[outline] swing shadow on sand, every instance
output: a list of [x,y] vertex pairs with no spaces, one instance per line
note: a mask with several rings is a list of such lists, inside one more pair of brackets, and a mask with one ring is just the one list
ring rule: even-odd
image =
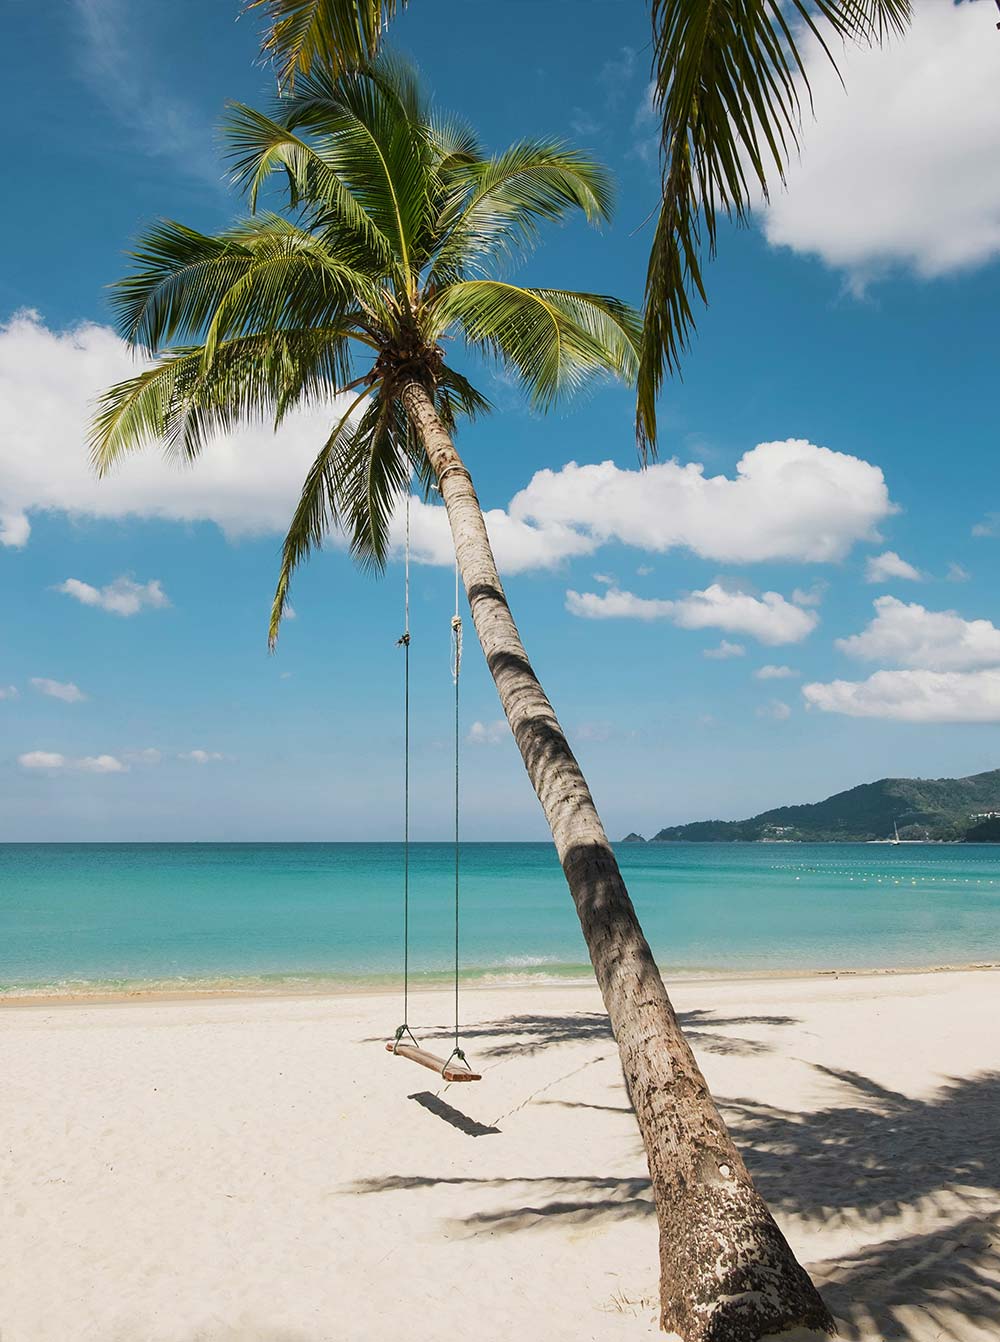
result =
[[500,1134],[501,1129],[495,1126],[481,1123],[467,1116],[432,1092],[427,1091],[411,1094],[407,1098],[415,1102],[432,1114],[466,1135],[476,1137]]

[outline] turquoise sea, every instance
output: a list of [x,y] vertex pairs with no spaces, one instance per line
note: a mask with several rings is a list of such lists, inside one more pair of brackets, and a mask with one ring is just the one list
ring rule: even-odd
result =
[[[180,987],[227,983],[279,986],[394,982],[401,968],[402,848],[397,844],[219,844],[51,845],[0,845],[0,993],[153,983]],[[1000,847],[925,845],[621,845],[618,855],[647,935],[665,972],[678,974],[953,965],[1000,961]],[[588,972],[583,941],[555,854],[548,844],[483,844],[462,847],[462,962],[465,975],[482,979],[564,976]],[[420,978],[430,982],[451,972],[453,852],[447,844],[418,844],[411,851],[411,964]]]

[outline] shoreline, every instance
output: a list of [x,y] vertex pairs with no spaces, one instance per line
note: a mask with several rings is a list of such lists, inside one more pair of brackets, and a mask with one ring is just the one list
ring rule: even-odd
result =
[[[229,1001],[271,1001],[398,997],[401,984],[330,978],[305,985],[292,979],[271,983],[234,979],[196,983],[181,987],[160,980],[113,988],[98,984],[57,991],[47,986],[36,990],[0,992],[0,1009],[15,1008]],[[669,990],[701,983],[712,985],[824,981],[846,978],[857,980],[993,972],[1000,971],[1000,961],[980,961],[961,964],[941,964],[920,966],[823,968],[815,969],[661,971]],[[596,987],[592,974],[542,975],[472,978],[461,982],[462,993],[502,993],[549,991],[561,988],[576,990]],[[436,980],[411,983],[410,994],[430,995],[441,992],[445,986]]]

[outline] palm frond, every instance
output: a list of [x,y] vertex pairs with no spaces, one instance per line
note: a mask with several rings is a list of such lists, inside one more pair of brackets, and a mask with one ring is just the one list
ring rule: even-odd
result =
[[492,159],[456,163],[447,170],[446,183],[448,190],[435,228],[441,239],[431,274],[438,281],[462,276],[474,267],[481,272],[487,263],[502,257],[515,258],[535,245],[539,222],[559,220],[572,210],[579,210],[593,225],[609,220],[613,206],[613,187],[607,170],[586,155],[558,141],[522,141]]
[[287,609],[291,579],[295,570],[313,550],[320,547],[329,534],[339,524],[340,514],[337,485],[337,459],[351,450],[352,441],[358,430],[357,418],[351,420],[368,391],[353,399],[340,415],[308,473],[298,503],[283,544],[280,571],[270,617],[268,639],[272,652],[276,644],[281,623]]
[[221,344],[210,367],[206,369],[202,345],[171,349],[155,365],[108,389],[99,399],[89,438],[92,461],[100,476],[108,473],[124,456],[158,442],[168,454],[194,459],[213,434],[233,429],[240,424],[271,421],[278,424],[292,407],[328,399],[345,380],[349,358],[346,332],[335,328],[311,328],[236,338]]
[[261,50],[275,62],[280,85],[292,87],[298,75],[308,75],[315,64],[320,64],[337,74],[357,69],[376,55],[383,32],[399,8],[404,8],[407,0],[246,0],[244,11],[262,10],[267,26]]
[[418,241],[426,227],[426,204],[435,152],[415,74],[404,62],[384,58],[362,72],[333,79],[328,71],[319,69],[299,81],[293,94],[279,102],[280,124],[299,135],[307,134],[318,158],[346,189],[383,237],[389,241],[394,257],[406,275],[413,277]]
[[407,418],[401,402],[393,395],[376,393],[369,400],[352,441],[337,461],[333,485],[342,524],[348,536],[352,556],[363,570],[381,572],[387,562],[390,546],[390,525],[396,504],[409,487],[411,460],[411,443]]
[[528,289],[490,279],[457,282],[444,289],[433,304],[434,320],[441,330],[456,322],[469,342],[501,359],[516,371],[532,402],[542,408],[600,375],[611,375],[632,383],[637,370],[641,322],[636,312],[614,298],[556,290]]
[[434,396],[436,409],[443,423],[450,433],[456,432],[463,418],[472,420],[491,411],[494,406],[462,375],[446,365],[439,374]]
[[809,97],[808,80],[799,47],[804,34],[813,34],[833,61],[823,30],[837,40],[877,42],[904,30],[910,16],[910,0],[745,0],[722,4],[715,0],[653,0],[655,106],[662,116],[663,200],[648,267],[645,302],[647,315],[638,385],[637,434],[644,451],[655,447],[656,396],[667,371],[676,371],[694,330],[693,299],[706,300],[701,258],[703,242],[710,256],[716,247],[719,214],[744,221],[756,190],[767,196],[773,175],[781,182],[789,157],[799,143],[800,85]]

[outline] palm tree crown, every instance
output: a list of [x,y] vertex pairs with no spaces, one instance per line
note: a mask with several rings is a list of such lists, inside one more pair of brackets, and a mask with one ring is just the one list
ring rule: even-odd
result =
[[[437,118],[425,104],[412,71],[384,57],[374,64],[336,78],[318,67],[298,79],[269,115],[234,104],[225,127],[235,180],[247,193],[252,214],[212,237],[167,220],[148,230],[133,254],[135,270],[112,290],[121,332],[128,342],[156,358],[151,367],[106,392],[94,422],[91,447],[98,470],[104,473],[124,454],[154,440],[188,459],[197,456],[209,435],[251,418],[270,417],[277,426],[293,407],[337,397],[334,424],[307,477],[285,544],[269,633],[274,643],[295,566],[335,527],[343,528],[361,565],[381,569],[389,552],[391,511],[414,473],[428,486],[433,475],[416,435],[410,434],[400,392],[413,381],[427,389],[446,428],[489,408],[487,401],[446,357],[443,343],[452,335],[506,364],[540,408],[600,374],[635,380],[641,323],[633,309],[611,297],[553,289],[524,288],[497,276],[535,243],[539,224],[578,210],[594,224],[609,218],[612,187],[603,168],[558,141],[524,141],[486,157],[468,127]],[[257,211],[258,196],[276,174],[287,199],[285,213]]]
[[[655,450],[657,396],[668,373],[677,372],[694,330],[698,305],[708,301],[701,252],[715,253],[720,215],[745,224],[756,196],[767,198],[775,182],[783,182],[788,161],[798,147],[802,97],[811,98],[803,53],[805,41],[813,36],[834,64],[837,43],[877,43],[904,31],[911,18],[911,0],[651,0],[653,105],[661,121],[662,200],[652,241],[646,279],[646,315],[637,382],[637,437],[642,456]],[[389,23],[408,0],[245,0],[245,10],[260,10],[266,21],[263,50],[275,63],[279,82],[288,86],[322,60],[338,72],[355,68],[375,55]]]

